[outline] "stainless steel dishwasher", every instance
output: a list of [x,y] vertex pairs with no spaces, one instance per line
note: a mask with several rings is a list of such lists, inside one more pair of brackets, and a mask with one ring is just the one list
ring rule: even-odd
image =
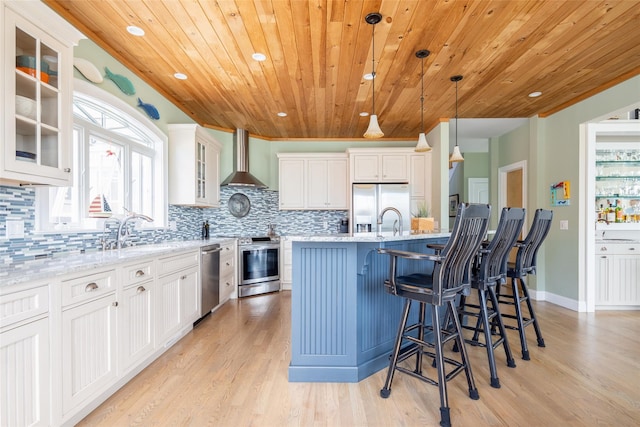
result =
[[200,318],[202,318],[211,312],[212,309],[217,306],[219,302],[220,260],[220,251],[221,249],[219,244],[213,244],[201,248],[201,281],[202,285],[201,292],[201,309]]

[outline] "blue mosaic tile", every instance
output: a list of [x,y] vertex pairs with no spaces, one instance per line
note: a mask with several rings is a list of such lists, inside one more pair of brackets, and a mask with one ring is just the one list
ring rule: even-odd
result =
[[[168,210],[169,221],[176,221],[176,230],[160,229],[137,231],[129,240],[136,244],[151,244],[166,241],[200,239],[202,222],[209,221],[211,236],[245,236],[266,235],[269,224],[274,224],[276,232],[282,235],[291,234],[336,233],[340,220],[347,216],[347,211],[279,211],[278,192],[270,190],[248,189],[233,187],[220,187],[221,207],[208,209],[169,205]],[[91,232],[81,233],[75,232],[40,235],[34,234],[35,220],[35,190],[31,188],[24,188],[0,186],[0,236],[5,235],[7,219],[23,220],[25,224],[25,238],[11,239],[0,238],[0,263],[9,263],[34,259],[37,255],[99,249],[102,232]],[[249,213],[244,218],[235,218],[228,209],[228,200],[234,193],[242,193],[249,198],[251,205]],[[116,222],[107,222],[108,239],[114,239],[117,229]]]

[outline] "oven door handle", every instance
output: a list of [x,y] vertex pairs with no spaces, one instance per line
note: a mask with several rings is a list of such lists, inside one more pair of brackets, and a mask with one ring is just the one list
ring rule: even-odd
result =
[[240,250],[248,251],[263,250],[275,249],[279,249],[281,247],[278,245],[248,245],[246,246],[240,246]]
[[221,250],[221,248],[217,248],[210,250],[206,251],[202,251],[201,254],[203,255],[207,255],[222,251]]

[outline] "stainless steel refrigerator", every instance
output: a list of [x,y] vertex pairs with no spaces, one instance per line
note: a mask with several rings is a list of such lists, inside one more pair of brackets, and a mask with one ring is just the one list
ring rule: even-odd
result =
[[[401,213],[404,232],[410,231],[411,218],[410,211],[410,193],[409,184],[353,184],[352,191],[352,200],[351,221],[353,233],[372,232],[377,232],[377,219],[381,211],[387,207],[392,207],[397,209]],[[389,211],[383,216],[382,232],[391,232],[395,221],[399,220],[397,215],[394,211]]]

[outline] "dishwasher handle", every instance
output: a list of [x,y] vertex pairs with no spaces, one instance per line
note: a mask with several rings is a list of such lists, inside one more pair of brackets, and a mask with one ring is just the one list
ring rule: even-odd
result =
[[221,251],[221,248],[217,248],[213,249],[204,251],[201,252],[202,255],[207,255],[219,252]]

